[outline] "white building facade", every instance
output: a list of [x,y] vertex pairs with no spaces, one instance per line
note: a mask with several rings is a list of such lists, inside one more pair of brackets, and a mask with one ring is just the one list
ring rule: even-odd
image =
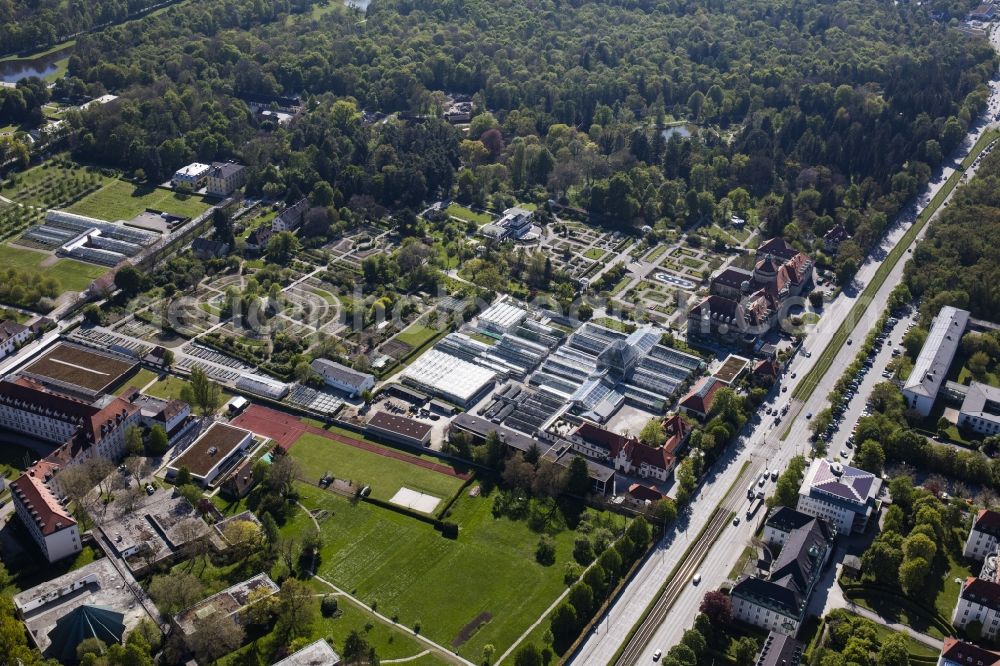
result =
[[66,512],[47,485],[44,479],[36,477],[31,470],[11,483],[11,495],[17,515],[50,564],[73,555],[82,549],[81,539],[76,521]]
[[971,623],[978,622],[981,626],[981,635],[985,638],[992,640],[996,637],[1000,628],[1000,585],[992,581],[970,577],[963,584],[959,599],[951,620],[954,627],[965,630]]
[[996,552],[1000,535],[1000,513],[984,509],[978,512],[964,547],[963,555],[967,558],[979,561],[984,561],[986,557]]
[[29,328],[16,322],[9,320],[0,321],[0,360],[12,354],[22,345],[31,339],[32,334]]
[[878,509],[877,497],[880,493],[882,484],[881,479],[866,471],[818,458],[813,461],[803,480],[796,508],[800,512],[816,517],[825,519],[834,526],[839,534],[863,533]]

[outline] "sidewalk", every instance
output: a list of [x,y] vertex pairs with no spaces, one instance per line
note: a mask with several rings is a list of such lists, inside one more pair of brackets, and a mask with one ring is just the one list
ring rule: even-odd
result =
[[873,611],[858,605],[844,597],[843,592],[839,584],[835,584],[829,589],[829,595],[824,610],[824,614],[836,608],[842,608],[894,631],[905,634],[918,641],[938,651],[943,650],[943,642],[938,639],[917,631],[907,625],[891,622],[887,620],[877,613]]

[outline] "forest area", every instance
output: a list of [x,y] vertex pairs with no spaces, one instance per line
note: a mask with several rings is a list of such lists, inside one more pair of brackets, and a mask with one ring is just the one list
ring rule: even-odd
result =
[[[515,199],[539,202],[552,198],[587,210],[595,222],[631,229],[647,224],[663,230],[754,213],[768,236],[783,235],[799,247],[821,254],[823,233],[841,223],[851,236],[827,262],[848,277],[891,219],[961,141],[970,122],[982,111],[995,62],[987,40],[967,37],[928,17],[931,10],[959,16],[967,3],[914,5],[837,0],[829,2],[611,2],[383,0],[370,6],[365,22],[347,8],[283,1],[226,0],[176,9],[82,37],[53,96],[78,98],[114,91],[120,102],[71,117],[74,156],[158,182],[189,161],[238,158],[251,167],[250,192],[290,200],[309,195],[313,204],[375,215],[454,195],[464,204],[500,208]],[[302,95],[305,111],[285,127],[254,113],[245,100],[260,96]],[[439,119],[446,95],[470,95],[475,107],[467,132]],[[675,122],[689,122],[692,135],[665,138],[661,128]],[[361,111],[406,114],[377,124]]]
[[956,191],[953,199],[929,228],[926,239],[915,248],[912,262],[907,263],[905,279],[907,286],[914,297],[922,300],[920,308],[922,319],[927,325],[944,304],[970,310],[973,317],[993,320],[1000,309],[1000,291],[995,287],[1000,281],[1000,251],[994,243],[1000,232],[1000,156],[994,151],[984,158],[973,179]]

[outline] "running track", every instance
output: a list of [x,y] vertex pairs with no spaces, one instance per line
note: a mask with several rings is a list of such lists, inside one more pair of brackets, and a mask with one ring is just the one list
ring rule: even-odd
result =
[[232,424],[271,438],[287,451],[304,434],[311,434],[390,458],[403,461],[423,468],[465,480],[471,476],[466,473],[459,473],[449,466],[402,453],[394,449],[322,429],[303,422],[293,415],[259,405],[252,405],[234,420]]

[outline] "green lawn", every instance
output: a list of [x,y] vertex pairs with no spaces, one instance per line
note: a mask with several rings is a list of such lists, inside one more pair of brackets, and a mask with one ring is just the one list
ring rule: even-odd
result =
[[135,184],[120,180],[112,180],[99,190],[70,206],[68,210],[75,213],[110,221],[131,219],[148,208],[186,217],[193,217],[205,211],[210,205],[202,196],[177,193],[171,190]]
[[957,382],[961,384],[967,385],[974,380],[996,387],[1000,387],[1000,377],[998,377],[996,373],[988,372],[982,377],[976,378],[968,368],[967,366],[963,365],[960,370],[958,377]]
[[631,282],[631,276],[626,275],[613,287],[610,293],[612,296],[617,295]]
[[129,387],[135,387],[141,390],[144,386],[158,377],[159,374],[145,368],[141,368],[134,376],[127,381],[116,391],[116,395],[120,395],[126,391]]
[[107,268],[70,259],[58,259],[54,264],[44,267],[40,266],[41,262],[51,256],[46,253],[4,244],[0,246],[0,266],[15,268],[22,271],[37,273],[43,273],[48,277],[54,277],[63,289],[69,291],[81,291],[87,288],[93,280],[107,272]]
[[644,258],[644,260],[650,262],[654,262],[662,256],[667,250],[669,246],[662,244],[654,248]]
[[[943,641],[944,635],[936,625],[929,621],[929,616],[923,614],[914,607],[905,607],[891,598],[887,598],[875,591],[851,598],[856,604],[877,613],[890,622],[906,625],[918,631]],[[951,609],[946,617],[950,617]]]
[[417,349],[437,335],[439,331],[433,327],[429,327],[419,323],[414,323],[395,336],[396,339],[411,346],[412,348]]
[[961,585],[954,582],[956,578],[963,581],[974,573],[958,558],[949,552],[948,562],[949,568],[946,574],[942,576],[942,586],[935,599],[935,610],[944,617],[950,619],[958,600]]
[[446,213],[451,216],[467,221],[472,222],[480,226],[490,223],[494,217],[487,213],[478,213],[466,207],[453,203],[446,209]]
[[906,634],[894,631],[882,625],[875,624],[875,630],[881,642],[895,635],[902,635],[906,642],[908,654],[923,657],[938,657],[940,653],[924,643],[920,642]]
[[584,252],[584,257],[588,259],[600,261],[606,254],[605,251],[599,248],[591,248]]
[[328,291],[318,288],[312,286],[311,291],[315,293],[326,301],[329,306],[337,305],[338,302],[336,297]]
[[463,483],[461,479],[361,449],[316,435],[307,433],[297,440],[290,450],[292,457],[299,461],[308,480],[316,482],[327,472],[340,479],[350,479],[357,485],[371,485],[373,497],[388,501],[403,486],[438,497],[445,501],[455,494]]
[[[340,653],[343,649],[345,641],[350,631],[357,630],[375,649],[380,659],[398,659],[412,657],[422,652],[427,648],[409,635],[407,628],[388,625],[375,618],[371,613],[351,603],[343,597],[339,598],[339,617],[325,618],[318,611],[320,600],[317,596],[312,602],[317,609],[315,613],[316,620],[308,637],[310,640],[325,639]],[[275,639],[274,634],[268,634],[217,661],[220,666],[246,666],[250,664],[269,665]],[[445,661],[427,655],[427,661],[407,660],[406,664],[441,664]],[[316,588],[319,593],[329,589],[316,582]]]
[[[155,383],[146,391],[147,394],[156,397],[167,399],[179,399],[181,391],[187,380],[169,374],[166,378]],[[223,389],[221,393],[223,403],[232,397],[231,393]]]
[[[566,529],[556,536],[557,560],[547,568],[536,563],[533,556],[539,537],[522,522],[492,518],[493,497],[469,497],[464,493],[455,504],[450,518],[461,527],[458,540],[444,539],[433,527],[400,514],[364,503],[354,504],[332,493],[304,486],[300,489],[304,506],[325,509],[332,515],[322,524],[323,548],[319,574],[369,603],[376,602],[379,611],[389,616],[398,613],[400,624],[411,627],[419,620],[424,634],[449,648],[456,647],[463,656],[478,660],[484,645],[492,642],[500,654],[548,607],[565,586],[562,579],[565,564],[570,561],[575,532]],[[455,646],[456,637],[475,619],[486,622],[465,641]]]

